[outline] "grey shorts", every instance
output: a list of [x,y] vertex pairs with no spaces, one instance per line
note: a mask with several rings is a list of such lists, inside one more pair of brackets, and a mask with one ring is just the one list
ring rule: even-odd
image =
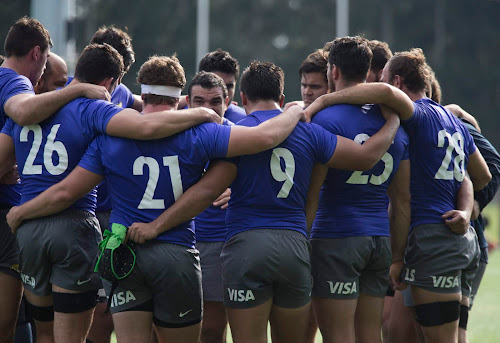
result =
[[386,294],[389,283],[388,279],[392,256],[389,237],[375,236],[352,236],[354,237],[319,239],[311,239],[312,251],[311,255],[312,273],[314,282],[313,289],[313,296],[334,299],[356,299],[361,292],[371,296],[384,298]]
[[109,211],[96,211],[96,216],[99,222],[100,228],[102,233],[107,229],[108,229],[111,210],[107,210]]
[[0,272],[8,274],[19,279],[19,251],[15,237],[7,223],[6,218],[9,208],[0,208]]
[[[127,278],[119,282],[111,300],[111,314],[126,311],[132,311],[139,307],[143,311],[149,311],[153,312],[155,324],[166,327],[180,327],[186,324],[200,322],[202,317],[202,302],[201,271],[198,251],[184,246],[164,242],[154,240],[141,244],[135,244],[134,248],[137,256],[135,268]],[[111,282],[103,280],[104,287],[108,296],[111,288]],[[143,308],[146,303],[152,303],[152,308]]]
[[199,251],[202,275],[202,279],[203,297],[204,301],[211,301],[222,302],[224,293],[223,289],[222,274],[222,263],[220,257],[224,242],[197,242],[196,246]]
[[409,235],[405,256],[405,265],[403,269],[401,278],[407,283],[436,293],[457,293],[461,291],[463,295],[469,296],[473,279],[478,267],[480,252],[476,235],[472,227],[463,235],[454,233],[444,224],[425,224],[414,227]]
[[301,233],[293,230],[283,229],[253,229],[236,234],[225,243],[221,255],[223,269],[224,303],[226,307],[247,309],[255,307],[264,303],[272,297],[274,305],[285,308],[298,308],[307,304],[310,300],[312,281],[310,270],[310,246],[306,237]]
[[487,268],[487,263],[483,261],[480,261],[479,264],[478,270],[477,270],[472,282],[472,284],[470,296],[470,306],[468,307],[472,307],[475,297],[476,296],[481,282],[485,272],[486,266]]
[[52,284],[70,290],[83,292],[100,288],[102,284],[97,274],[93,272],[94,263],[98,253],[98,243],[102,238],[96,217],[88,212],[80,210],[67,210],[57,214],[24,222],[15,233],[20,251],[20,272],[25,288],[36,295],[43,296],[52,294]]

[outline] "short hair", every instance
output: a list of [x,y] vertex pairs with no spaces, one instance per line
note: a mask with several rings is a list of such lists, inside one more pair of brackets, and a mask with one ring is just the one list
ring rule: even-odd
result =
[[396,75],[401,76],[401,81],[411,92],[425,91],[428,86],[431,79],[431,74],[429,66],[427,65],[425,56],[421,48],[412,48],[410,51],[398,52],[388,61],[389,82],[393,81]]
[[371,64],[371,68],[374,72],[378,72],[382,70],[387,62],[393,55],[387,43],[377,40],[368,40],[368,44],[373,54],[372,62]]
[[90,44],[84,49],[77,62],[75,69],[75,77],[78,81],[96,84],[107,78],[113,78],[116,82],[123,73],[123,63],[122,56],[111,46],[107,44]]
[[16,21],[15,25],[12,25],[6,37],[4,47],[7,59],[12,56],[22,57],[28,54],[30,50],[36,46],[39,46],[42,51],[46,51],[46,49],[53,46],[49,33],[38,20],[24,16]]
[[198,69],[199,71],[214,72],[221,72],[234,75],[236,80],[239,76],[239,63],[235,58],[230,55],[230,53],[219,48],[215,51],[207,53],[204,57],[200,60]]
[[426,92],[427,96],[432,100],[437,103],[441,103],[442,97],[442,92],[440,84],[435,74],[435,73],[429,65],[430,73],[430,79]]
[[199,71],[193,78],[188,88],[188,95],[191,100],[191,91],[193,87],[198,85],[205,89],[218,88],[222,89],[223,96],[225,99],[228,95],[227,87],[223,79],[218,75],[211,72]]
[[279,102],[283,93],[284,87],[284,71],[278,66],[270,62],[252,61],[248,67],[243,71],[240,82],[240,90],[250,101],[267,100],[271,100]]
[[348,36],[346,37],[338,38],[333,41],[331,45],[328,57],[328,62],[340,69],[343,77],[346,81],[364,81],[370,68],[373,54],[368,45],[367,40],[359,36]]
[[122,30],[111,25],[112,26],[101,26],[95,33],[90,42],[91,43],[102,44],[106,43],[110,45],[114,48],[119,52],[123,59],[124,67],[124,71],[127,72],[135,61],[135,54],[132,45],[132,39],[129,34]]
[[[138,73],[137,82],[141,84],[152,85],[170,86],[184,89],[186,82],[184,69],[175,55],[170,57],[166,56],[156,56],[156,55],[149,58],[141,67]],[[175,97],[165,96],[153,94],[142,94],[143,100],[145,104],[154,105],[160,105],[167,104],[173,106],[176,104],[179,99]]]
[[328,62],[322,49],[317,49],[317,50],[307,56],[307,57],[301,64],[299,68],[299,75],[301,76],[305,73],[320,73],[324,75],[325,82],[328,82],[327,77],[327,64]]

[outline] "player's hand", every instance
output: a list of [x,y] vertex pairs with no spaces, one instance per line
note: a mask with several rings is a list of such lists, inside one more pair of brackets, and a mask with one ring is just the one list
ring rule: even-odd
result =
[[209,108],[203,107],[197,107],[196,110],[201,111],[202,114],[205,115],[206,119],[205,122],[211,122],[219,124],[223,124],[222,123],[223,118],[220,116],[213,110]]
[[326,107],[326,105],[323,100],[324,100],[325,95],[322,95],[315,99],[306,109],[309,117],[311,118],[317,113]]
[[228,207],[228,203],[230,199],[231,191],[231,190],[232,189],[228,188],[213,202],[213,206],[220,207],[221,209],[225,209]]
[[383,116],[386,121],[395,121],[399,123],[400,121],[400,119],[396,111],[395,111],[391,108],[388,107],[384,105],[380,105],[381,111]]
[[399,290],[400,291],[404,290],[407,286],[407,284],[403,283],[400,278],[404,263],[403,261],[393,261],[390,267],[389,279],[391,287],[395,290]]
[[0,180],[0,183],[3,184],[9,185],[16,184],[19,182],[19,175],[17,167],[17,165],[14,166],[14,167],[5,174],[4,175]]
[[78,83],[80,84],[71,85],[67,87],[78,87],[80,88],[81,96],[84,97],[91,99],[97,99],[110,101],[111,99],[110,93],[108,91],[105,87],[87,83]]
[[15,206],[10,209],[6,216],[7,223],[11,229],[12,233],[15,233],[16,231],[22,223],[22,220],[19,215],[18,210],[19,206]]
[[128,228],[127,235],[127,240],[131,240],[137,243],[144,243],[149,240],[151,240],[157,237],[158,233],[153,223],[139,223],[135,222]]
[[458,234],[462,234],[466,233],[469,227],[470,223],[470,218],[469,214],[465,211],[456,210],[452,210],[445,213],[441,216],[445,221],[445,224],[449,227],[451,231]]
[[304,108],[304,102],[302,101],[293,101],[286,103],[284,107],[283,108],[284,112],[285,111],[291,107],[291,106],[296,105],[301,106],[299,107]]

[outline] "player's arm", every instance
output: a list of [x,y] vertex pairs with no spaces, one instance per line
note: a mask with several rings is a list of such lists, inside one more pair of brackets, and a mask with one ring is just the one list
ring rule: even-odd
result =
[[490,181],[492,177],[490,171],[486,162],[478,149],[476,149],[474,153],[469,156],[469,160],[467,166],[467,171],[473,184],[474,191],[478,191],[486,187]]
[[319,195],[321,187],[326,177],[329,168],[321,164],[316,164],[313,168],[311,175],[311,178],[307,195],[305,208],[307,228],[308,232],[310,232],[313,223],[316,215],[319,203]]
[[285,111],[289,108],[294,105],[297,105],[301,107],[302,108],[306,107],[305,106],[304,102],[302,101],[300,101],[296,100],[298,101],[293,101],[286,103],[284,107],[283,106],[283,110],[285,110]]
[[88,193],[102,181],[103,177],[87,170],[81,167],[77,166],[65,179],[47,189],[36,197],[20,206],[13,207],[7,215],[7,222],[14,232],[21,224],[25,220],[50,215],[61,211],[71,206],[74,202]]
[[481,132],[479,125],[477,121],[473,116],[458,105],[456,104],[450,104],[445,106],[443,106],[459,119],[464,119],[473,125],[478,131],[479,132]]
[[155,238],[161,233],[190,220],[197,215],[210,206],[215,199],[225,191],[237,176],[237,168],[234,164],[224,161],[217,161],[212,163],[207,171],[202,178],[179,197],[176,202],[151,223],[133,223],[129,228],[127,232],[127,238],[139,243],[143,243],[148,240]]
[[445,220],[445,224],[450,228],[450,230],[456,233],[461,234],[465,233],[469,227],[469,225],[473,208],[473,188],[472,183],[468,176],[465,176],[457,195],[456,205],[457,209],[449,211],[443,214],[442,217]]
[[142,140],[158,139],[170,136],[205,122],[215,122],[220,123],[221,119],[213,110],[201,107],[192,109],[164,111],[143,115],[132,109],[124,109],[116,114],[110,119],[106,128],[106,132],[108,135],[133,139]]
[[140,95],[133,94],[134,100],[133,104],[132,105],[132,109],[133,109],[139,112],[142,112],[143,108],[143,101]]
[[399,118],[394,111],[386,107],[382,107],[382,112],[387,121],[382,128],[374,135],[361,145],[351,140],[341,136],[337,136],[337,145],[333,155],[327,163],[329,167],[348,170],[367,170],[373,168],[387,151],[392,143],[400,124]]
[[306,111],[308,115],[312,115],[329,106],[342,103],[355,104],[363,105],[371,103],[384,105],[389,107],[396,111],[402,120],[408,119],[413,115],[414,107],[413,103],[409,97],[402,91],[392,86],[382,82],[376,82],[374,83],[363,83],[337,91],[323,95],[317,98],[312,104],[307,107]]
[[390,200],[389,213],[391,247],[392,253],[392,261],[389,278],[393,288],[400,290],[404,288],[400,281],[400,274],[404,264],[404,255],[407,242],[411,216],[411,209],[410,202],[411,198],[410,191],[410,160],[401,160],[398,170],[395,174],[388,188],[387,194]]
[[279,115],[254,127],[248,127],[236,125],[231,127],[230,135],[227,153],[226,157],[231,157],[258,153],[262,151],[270,149],[278,145],[285,140],[295,127],[299,120],[306,120],[303,109],[296,105],[294,105]]
[[76,98],[81,97],[86,97],[92,99],[110,100],[110,96],[105,87],[86,83],[81,83],[72,85],[59,90],[37,95],[24,93],[13,96],[7,100],[4,106],[5,113],[16,122],[19,126],[25,126],[39,123],[49,117],[66,104]]
[[14,143],[12,137],[6,134],[0,133],[0,178],[1,178],[12,169],[16,162]]

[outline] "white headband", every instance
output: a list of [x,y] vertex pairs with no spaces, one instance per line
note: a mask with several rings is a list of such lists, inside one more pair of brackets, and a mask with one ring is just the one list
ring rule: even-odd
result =
[[141,84],[141,93],[144,94],[151,94],[171,97],[178,98],[180,97],[182,89],[180,88],[175,87],[171,86],[153,85]]

